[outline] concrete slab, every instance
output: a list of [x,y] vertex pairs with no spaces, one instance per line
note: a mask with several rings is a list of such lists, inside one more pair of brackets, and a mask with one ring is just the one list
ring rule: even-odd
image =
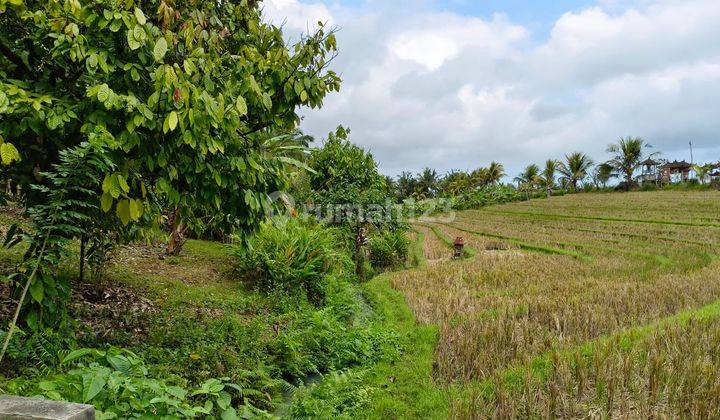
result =
[[95,420],[94,406],[90,405],[48,400],[40,398],[32,398],[4,395],[0,395],[0,420]]

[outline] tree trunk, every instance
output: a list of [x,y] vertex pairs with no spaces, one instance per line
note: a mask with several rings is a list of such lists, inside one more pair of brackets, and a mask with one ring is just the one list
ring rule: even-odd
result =
[[626,191],[630,191],[631,186],[632,182],[632,173],[627,173],[626,176]]
[[170,215],[168,220],[168,224],[170,232],[170,235],[166,249],[166,255],[176,255],[180,253],[186,240],[184,236],[187,228],[182,222],[180,218],[180,206],[177,206]]
[[552,189],[549,187],[548,186],[546,193],[547,191],[547,198],[550,198],[552,195]]

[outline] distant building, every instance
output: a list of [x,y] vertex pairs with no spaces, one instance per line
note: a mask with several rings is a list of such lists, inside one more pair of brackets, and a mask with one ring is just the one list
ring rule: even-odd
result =
[[711,181],[720,181],[720,162],[719,162],[712,165],[711,166],[711,170],[710,177]]
[[655,159],[649,158],[642,162],[641,163],[641,172],[637,179],[640,184],[653,183],[659,183],[659,169],[662,162],[654,160]]
[[688,181],[692,167],[691,163],[684,161],[678,161],[668,162],[660,166],[660,181],[663,183],[675,183]]

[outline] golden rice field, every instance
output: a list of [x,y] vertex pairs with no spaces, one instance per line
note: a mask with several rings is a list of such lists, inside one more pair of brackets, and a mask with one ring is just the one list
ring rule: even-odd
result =
[[[393,287],[403,292],[419,323],[437,325],[439,332],[433,375],[438,383],[470,389],[468,396],[453,403],[452,415],[457,418],[576,417],[608,418],[720,417],[720,303],[720,191],[694,192],[666,191],[658,192],[577,194],[497,206],[458,213],[453,222],[418,222],[413,229],[423,234],[425,258],[435,262],[422,269],[402,272],[393,277]],[[448,260],[451,252],[446,239],[461,235],[472,250],[472,256],[458,261]]]

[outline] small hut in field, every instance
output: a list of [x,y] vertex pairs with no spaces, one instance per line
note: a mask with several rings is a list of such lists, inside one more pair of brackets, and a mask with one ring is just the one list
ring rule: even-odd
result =
[[637,179],[640,184],[651,183],[658,183],[660,179],[660,174],[659,169],[662,163],[651,158],[647,158],[645,161],[641,162],[641,172]]
[[689,179],[692,166],[691,164],[683,160],[684,161],[675,161],[666,163],[660,166],[660,179],[662,183],[672,183],[685,182]]

